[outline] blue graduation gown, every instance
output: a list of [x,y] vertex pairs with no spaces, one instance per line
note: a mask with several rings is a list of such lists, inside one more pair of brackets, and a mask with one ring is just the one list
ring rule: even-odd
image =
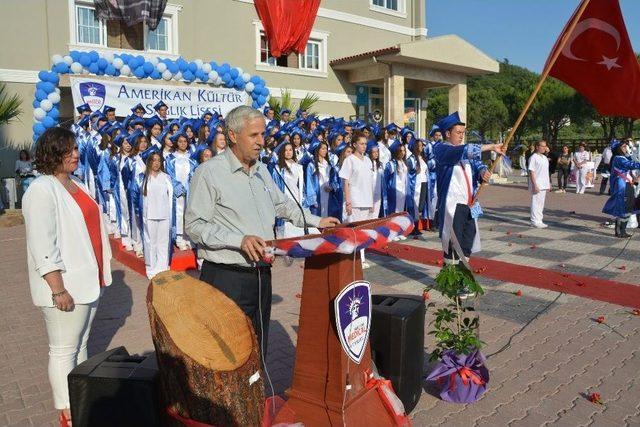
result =
[[626,176],[630,170],[640,169],[640,163],[632,161],[624,156],[616,155],[611,162],[610,189],[610,196],[603,208],[602,212],[618,218],[624,218],[630,213],[625,211],[625,200]]
[[[396,191],[396,172],[398,168],[398,160],[392,159],[385,165],[382,189],[383,197],[383,215],[386,216],[395,213],[397,192]],[[407,163],[407,175],[405,191],[405,205],[404,209],[410,213],[413,213],[414,209],[414,205],[413,192],[415,189],[416,176],[415,172],[411,173],[410,167]]]

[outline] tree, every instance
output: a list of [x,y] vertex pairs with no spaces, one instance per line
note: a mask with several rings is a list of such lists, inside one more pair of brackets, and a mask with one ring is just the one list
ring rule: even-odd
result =
[[313,115],[318,114],[309,110],[311,109],[319,99],[318,95],[311,93],[307,93],[300,101],[296,109],[294,108],[290,90],[288,89],[283,89],[281,93],[281,98],[270,98],[269,102],[269,106],[274,109],[275,114],[274,117],[276,120],[280,120],[280,111],[284,108],[289,110],[295,113],[296,110],[303,110],[307,111],[309,115]]
[[22,113],[22,109],[20,108],[22,103],[22,99],[16,94],[10,96],[6,91],[6,86],[4,83],[0,83],[0,126],[8,124]]

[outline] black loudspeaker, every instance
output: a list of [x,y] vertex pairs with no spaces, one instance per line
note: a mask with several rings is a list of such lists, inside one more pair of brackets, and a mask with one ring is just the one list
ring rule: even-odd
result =
[[405,411],[408,415],[415,407],[421,397],[423,380],[424,340],[425,305],[421,297],[405,295],[372,295],[372,318],[370,340],[373,360],[380,375],[391,381],[396,393],[404,405]]
[[123,426],[160,426],[160,411],[156,384],[158,371],[155,353],[145,356],[131,356],[123,346],[93,356],[72,370],[68,377],[72,421],[74,426],[106,427]]

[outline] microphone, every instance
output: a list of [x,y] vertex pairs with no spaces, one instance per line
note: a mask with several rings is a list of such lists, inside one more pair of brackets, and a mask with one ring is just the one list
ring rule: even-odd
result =
[[[304,231],[304,235],[309,235],[309,231],[304,210],[299,202],[290,188],[287,184],[284,177],[278,169],[276,164],[273,169],[278,175],[281,179],[285,187],[291,195],[294,201],[298,207],[302,214],[303,219],[304,223],[303,229]],[[260,159],[265,164],[269,164],[271,159],[267,156],[265,156]]]

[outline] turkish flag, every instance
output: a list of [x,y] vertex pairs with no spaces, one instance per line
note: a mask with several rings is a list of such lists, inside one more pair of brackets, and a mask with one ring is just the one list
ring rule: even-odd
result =
[[288,54],[293,51],[302,54],[305,49],[319,8],[320,0],[254,0],[254,4],[259,17],[263,25],[265,33],[269,43],[269,50],[272,56],[277,57]]
[[[550,75],[561,80],[572,87],[586,97],[602,115],[640,118],[640,65],[632,48],[623,18],[618,0],[583,0],[557,41],[547,62],[551,60],[566,35],[567,41],[550,71]],[[572,32],[567,34],[578,11],[585,1],[590,1]]]

